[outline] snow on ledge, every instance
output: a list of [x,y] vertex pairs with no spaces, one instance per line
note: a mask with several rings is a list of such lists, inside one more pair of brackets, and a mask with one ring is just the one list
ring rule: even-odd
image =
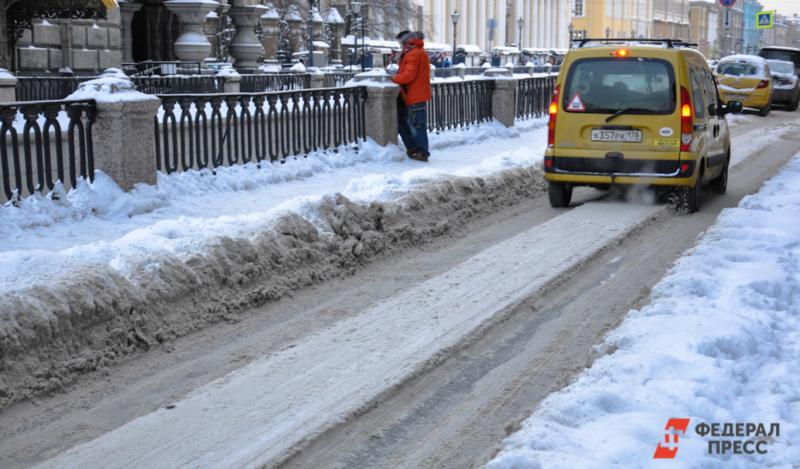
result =
[[112,103],[130,101],[140,101],[158,99],[157,97],[139,92],[135,89],[135,85],[130,80],[120,69],[114,68],[109,68],[98,78],[81,83],[76,91],[66,97],[67,100],[82,100],[93,99],[98,102],[105,103]]

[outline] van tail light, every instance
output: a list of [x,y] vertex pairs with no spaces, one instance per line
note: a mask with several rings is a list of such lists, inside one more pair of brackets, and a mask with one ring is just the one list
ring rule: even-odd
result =
[[681,87],[681,105],[680,109],[681,117],[681,140],[680,151],[685,152],[690,151],[693,138],[693,110],[690,96],[688,91],[685,87]]
[[768,87],[769,85],[769,80],[764,80],[760,81],[757,87],[759,89],[763,89]]
[[559,97],[560,85],[557,85],[554,90],[549,109],[548,136],[548,146],[553,148],[555,141],[555,127],[557,118],[558,110]]

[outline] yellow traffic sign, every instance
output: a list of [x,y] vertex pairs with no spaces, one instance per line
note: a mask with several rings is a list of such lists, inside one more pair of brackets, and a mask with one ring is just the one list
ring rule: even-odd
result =
[[774,23],[775,11],[764,11],[756,13],[756,29],[769,29],[773,28]]

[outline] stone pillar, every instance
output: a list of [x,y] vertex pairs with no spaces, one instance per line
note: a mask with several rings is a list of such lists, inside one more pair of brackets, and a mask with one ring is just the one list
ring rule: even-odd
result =
[[235,68],[242,70],[252,70],[258,67],[257,61],[263,51],[263,47],[255,33],[255,27],[259,22],[261,16],[267,11],[267,7],[257,4],[249,4],[253,0],[234,0],[233,5],[228,13],[236,27],[236,33],[233,38],[230,45],[230,52],[235,60]]
[[15,76],[7,70],[3,68],[0,68],[0,102],[12,102],[16,101],[16,86],[17,80]]
[[174,53],[180,60],[201,62],[211,56],[212,48],[203,31],[203,25],[209,12],[219,8],[218,2],[211,0],[186,1],[182,0],[168,0],[163,3],[169,10],[176,14],[181,25],[181,34],[174,43]]
[[262,45],[264,49],[265,57],[268,59],[277,59],[279,28],[278,23],[280,16],[276,9],[270,5],[269,5],[266,12],[261,15],[262,35]]
[[92,129],[94,146],[94,167],[109,176],[124,190],[129,191],[136,183],[156,184],[155,135],[153,129],[153,119],[160,105],[160,100],[155,96],[141,93],[135,90],[133,83],[118,69],[108,69],[100,78],[82,83],[77,91],[66,99],[95,99],[97,103],[97,112]]
[[132,51],[132,33],[131,26],[134,14],[141,9],[142,4],[132,2],[131,0],[120,0],[119,3],[121,20],[120,24],[122,36],[122,49],[121,54],[123,63],[128,63],[133,62]]
[[490,68],[483,72],[485,77],[494,79],[495,86],[492,96],[492,115],[494,119],[500,122],[507,127],[513,127],[515,123],[516,97],[516,81],[510,71],[505,68]]
[[375,75],[371,73],[356,74],[355,81],[367,86],[367,99],[365,103],[365,119],[366,135],[382,146],[398,143],[397,100],[400,91],[400,87],[392,83],[390,77],[384,71],[383,75]]
[[325,75],[322,73],[311,73],[310,76],[310,88],[323,88],[324,86],[324,81]]
[[224,69],[216,76],[221,76],[224,80],[224,86],[223,91],[226,93],[240,93],[240,87],[241,75],[237,73],[231,69]]

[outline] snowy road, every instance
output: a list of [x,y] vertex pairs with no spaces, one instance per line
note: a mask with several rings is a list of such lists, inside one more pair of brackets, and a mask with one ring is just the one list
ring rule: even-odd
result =
[[[766,125],[782,125],[790,120],[777,112],[770,120],[741,119],[733,159],[743,163],[732,173],[730,193],[724,197],[709,197],[701,215],[673,217],[664,208],[598,201],[566,211],[552,210],[539,200],[481,222],[456,242],[434,243],[427,249],[373,268],[337,286],[322,287],[290,302],[264,308],[306,311],[304,316],[282,324],[280,315],[263,323],[257,319],[178,342],[176,356],[151,356],[117,369],[107,383],[99,382],[36,406],[21,406],[3,415],[7,430],[0,430],[0,465],[15,465],[47,458],[74,444],[85,442],[46,464],[59,466],[234,465],[280,461],[295,446],[318,436],[291,464],[306,466],[319,461],[342,466],[466,466],[487,461],[508,424],[523,417],[531,404],[559,386],[588,361],[591,348],[649,288],[678,254],[687,248],[723,207],[735,205],[741,196],[754,190],[800,147],[800,140],[775,137],[758,156],[746,151]],[[563,233],[593,233],[589,236],[566,237]],[[587,190],[579,196],[589,200],[597,194]],[[502,286],[485,278],[506,278]],[[269,336],[260,350],[252,345]],[[191,432],[206,425],[215,431]],[[163,379],[177,373],[186,380]],[[321,301],[320,290],[333,296]],[[73,408],[57,408],[72,400]],[[123,401],[132,409],[118,409]],[[175,408],[154,410],[172,403]]]

